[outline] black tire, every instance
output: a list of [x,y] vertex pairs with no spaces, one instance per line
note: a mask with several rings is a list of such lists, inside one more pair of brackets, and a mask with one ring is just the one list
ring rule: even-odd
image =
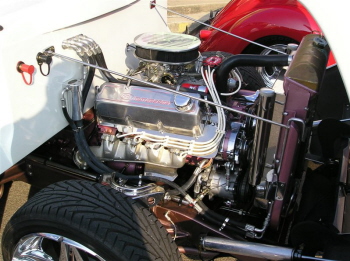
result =
[[255,91],[260,89],[264,87],[266,87],[266,85],[263,80],[261,76],[258,72],[255,67],[238,67],[238,69],[241,75],[243,80],[243,84],[244,84],[242,88],[245,89]]
[[[139,203],[107,186],[92,182],[75,180],[61,182],[51,185],[34,195],[24,206],[19,209],[11,219],[5,229],[2,240],[2,248],[4,261],[11,260],[16,246],[20,239],[32,233],[52,233],[75,241],[101,256],[105,260],[181,260],[176,244],[167,233],[155,216],[147,208],[142,207]],[[51,242],[50,250],[60,246],[58,242]],[[87,256],[84,260],[97,260]],[[44,245],[49,249],[48,242]]]
[[[245,66],[243,67],[239,67],[237,68],[242,78],[242,89],[250,90],[255,91],[266,86],[261,76],[255,67]],[[230,57],[234,55],[233,54],[225,52],[217,51],[211,51],[209,52],[204,52],[203,51],[202,56],[207,57],[214,56],[218,55],[223,57],[223,61],[224,61]]]
[[[280,51],[286,52],[287,45],[290,43],[298,43],[297,41],[291,38],[283,36],[275,35],[264,37],[254,41],[256,42],[269,47],[276,49]],[[265,85],[270,88],[272,88],[275,81],[279,74],[283,69],[279,67],[258,67],[257,69],[263,80]],[[242,53],[247,54],[264,54],[262,55],[278,54],[278,53],[254,44],[249,44],[246,48]]]

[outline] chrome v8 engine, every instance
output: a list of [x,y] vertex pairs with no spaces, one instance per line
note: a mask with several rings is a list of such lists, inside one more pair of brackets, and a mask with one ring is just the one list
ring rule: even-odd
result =
[[[187,92],[188,97],[155,88],[117,83],[106,83],[101,86],[96,98],[96,109],[101,129],[114,129],[113,133],[118,133],[114,135],[106,133],[102,135],[103,145],[98,149],[93,151],[103,160],[125,160],[135,162],[140,162],[175,168],[184,166],[187,156],[193,156],[205,158],[215,157],[224,134],[224,124],[218,125],[218,118],[216,113],[212,113],[209,109],[201,105],[196,98],[200,98],[200,94]],[[196,87],[205,85],[200,73],[195,70],[199,55],[198,48],[200,43],[198,39],[187,35],[167,33],[147,33],[135,37],[136,48],[135,53],[140,60],[140,66],[136,71],[132,72],[134,76],[138,74],[149,82],[171,83],[174,89],[181,89],[180,83],[186,78],[186,82]]]
[[[109,77],[109,80],[96,89],[95,107],[99,132],[99,145],[90,147],[94,155],[110,167],[119,171],[127,171],[131,174],[141,173],[147,176],[158,176],[173,181],[178,175],[180,169],[186,173],[192,172],[191,166],[198,166],[193,175],[197,178],[191,180],[195,193],[209,193],[209,196],[219,196],[230,200],[234,198],[243,201],[249,198],[250,185],[255,186],[260,183],[269,132],[264,123],[257,122],[250,115],[269,119],[269,112],[273,110],[274,96],[271,89],[256,91],[241,90],[235,83],[235,79],[240,86],[240,75],[234,71],[230,71],[227,93],[218,93],[214,76],[215,70],[225,57],[219,54],[202,55],[198,52],[199,40],[189,35],[166,33],[146,33],[136,37],[134,45],[135,55],[139,60],[139,66],[130,71],[123,80]],[[79,153],[76,153],[75,162],[84,167],[84,162],[80,162]],[[79,36],[68,43],[74,47],[76,42],[83,36]],[[264,140],[263,146],[258,145],[254,140]],[[225,106],[233,111],[223,109],[222,100],[225,100]]]

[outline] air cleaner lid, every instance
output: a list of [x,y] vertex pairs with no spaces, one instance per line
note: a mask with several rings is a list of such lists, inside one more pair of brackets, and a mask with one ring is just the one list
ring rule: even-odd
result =
[[137,36],[134,40],[135,45],[145,49],[149,49],[154,50],[170,52],[184,52],[198,48],[200,44],[200,40],[196,37],[189,35],[176,33],[164,32],[158,32],[156,33],[144,33]]

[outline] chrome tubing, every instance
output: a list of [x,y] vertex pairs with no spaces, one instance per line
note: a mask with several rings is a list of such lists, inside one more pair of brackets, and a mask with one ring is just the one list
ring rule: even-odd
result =
[[[255,226],[248,224],[246,225],[245,230],[247,231],[246,233],[246,237],[248,237],[258,239],[262,239],[266,230],[270,223],[272,212],[273,206],[273,202],[269,202],[269,208],[268,213],[264,221],[263,226],[262,228],[256,228]],[[257,234],[258,232],[259,234],[259,235]]]
[[98,44],[97,45],[96,41],[89,37],[85,35],[81,34],[77,36],[79,40],[83,40],[90,43],[93,46],[92,51],[95,53],[93,54],[98,54],[102,52],[102,50]]
[[86,55],[91,56],[93,55],[93,53],[90,46],[89,45],[82,42],[80,42],[76,39],[72,39],[72,44],[76,46],[81,48],[84,52]]
[[234,256],[247,256],[257,258],[260,260],[283,261],[289,261],[293,260],[294,249],[290,248],[264,244],[234,240],[212,237],[207,236],[201,239],[202,247],[206,250],[208,250],[230,254]]
[[96,42],[89,40],[90,38],[87,37],[83,35],[77,35],[75,38],[77,42],[79,42],[88,46],[89,46],[89,48],[93,55],[95,55],[99,53],[96,50],[97,47],[99,47]]
[[[63,41],[62,44],[62,48],[65,49],[70,49],[74,50],[77,54],[84,62],[88,63],[89,61],[89,57],[90,57],[94,54],[92,50],[93,49],[92,44],[78,42],[77,37],[79,36],[75,36]],[[87,79],[88,75],[88,69],[85,65],[84,70],[84,76],[83,74],[84,83]]]
[[69,88],[72,92],[72,120],[75,121],[79,121],[83,119],[82,104],[82,93],[81,91],[83,87],[82,86],[82,82],[80,81],[75,81],[72,83],[67,83],[69,84]]
[[[251,154],[252,156],[251,163],[249,171],[249,184],[253,186],[260,184],[261,178],[263,174],[269,139],[270,135],[271,125],[265,122],[261,121],[257,121],[254,136]],[[257,116],[265,119],[272,120],[276,95],[275,90],[268,88],[261,88],[260,91],[259,102],[257,112]]]
[[[62,43],[62,49],[71,49],[75,51],[78,55],[79,57],[83,58],[85,55],[84,50],[77,46],[73,44],[69,41],[68,40],[64,40]],[[85,60],[87,60],[86,58]]]
[[[86,54],[87,56],[91,56],[93,55],[92,46],[89,44],[85,42],[80,42],[77,36],[73,37],[63,41],[62,44],[62,48],[65,49],[71,48],[77,52],[80,57],[81,55],[82,54]],[[77,51],[78,49],[79,51],[79,52]]]

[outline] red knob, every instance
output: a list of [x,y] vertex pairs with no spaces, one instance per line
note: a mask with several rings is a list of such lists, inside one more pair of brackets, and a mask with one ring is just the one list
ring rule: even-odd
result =
[[212,31],[206,30],[201,30],[199,34],[199,38],[203,41],[209,40],[207,39],[210,37],[212,33]]
[[[32,65],[28,65],[21,61],[17,63],[17,71],[22,74],[22,77],[24,81],[27,85],[31,85],[32,83],[32,76],[35,70],[35,67]],[[30,76],[30,80],[28,83],[27,80],[25,78],[24,74],[23,74],[24,72],[29,74]]]
[[20,64],[20,70],[22,70],[22,72],[25,72],[29,74],[33,74],[35,69],[33,65],[22,64],[21,66]]

